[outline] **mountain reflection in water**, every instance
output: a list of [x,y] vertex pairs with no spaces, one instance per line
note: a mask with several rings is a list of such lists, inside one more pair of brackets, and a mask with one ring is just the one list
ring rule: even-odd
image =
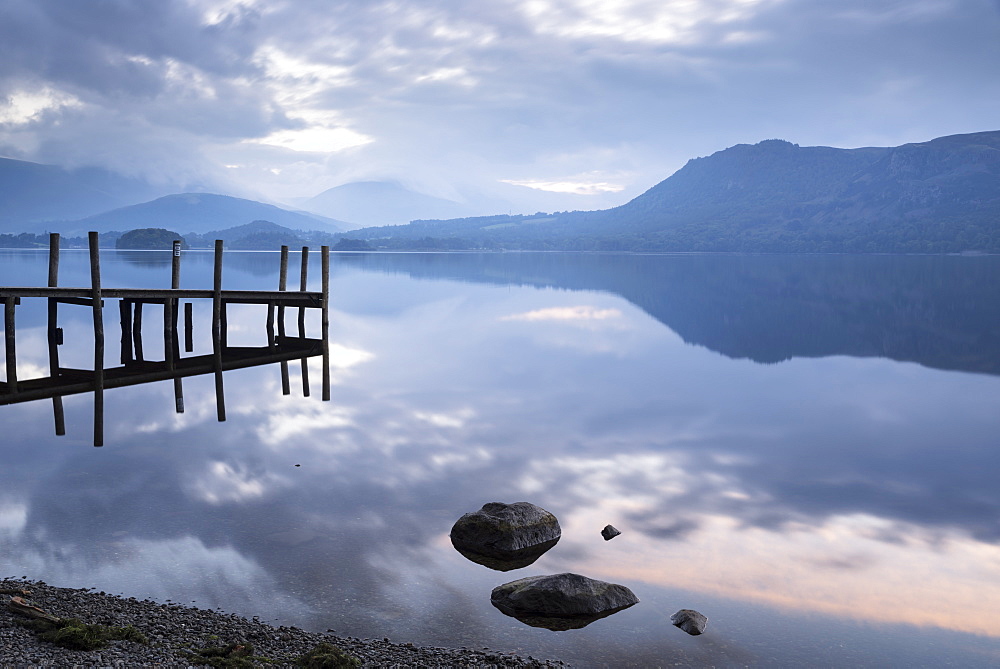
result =
[[[228,423],[215,423],[211,379],[192,378],[185,386],[186,414],[170,413],[170,383],[108,393],[106,410],[119,417],[102,450],[52,436],[46,405],[2,407],[5,435],[0,445],[0,563],[4,573],[224,609],[308,628],[442,645],[488,646],[588,665],[845,666],[989,666],[1000,661],[1000,618],[988,594],[1000,584],[1000,491],[995,483],[1000,429],[995,258],[657,256],[340,254],[333,261],[331,332],[332,402],[280,396],[277,376],[264,369],[234,370],[227,378]],[[629,586],[642,603],[581,629],[558,634],[524,625],[491,608],[486,594],[507,579],[566,570]],[[564,531],[560,543],[524,569],[500,575],[468,561],[453,549],[447,535],[456,517],[491,500],[531,500],[556,514]],[[255,254],[226,254],[227,281],[249,290],[274,281],[239,264]],[[44,368],[44,314],[38,313],[33,333],[28,310],[22,362]],[[705,635],[690,638],[670,625],[669,615],[682,607],[702,611],[712,621]],[[104,271],[137,286],[161,271],[110,257]],[[0,274],[37,271],[29,258],[0,256]],[[239,312],[229,315],[234,344],[259,324]],[[67,422],[86,419],[87,405],[66,398]],[[599,531],[610,522],[623,534],[605,543]]]
[[680,335],[686,342],[701,345],[732,358],[746,358],[767,364],[795,358],[836,355],[873,356],[916,362],[927,367],[1000,374],[1000,257],[985,256],[717,255],[611,255],[548,253],[525,254],[342,254],[337,260],[369,271],[400,272],[416,278],[444,278],[475,282],[604,291],[623,296]]

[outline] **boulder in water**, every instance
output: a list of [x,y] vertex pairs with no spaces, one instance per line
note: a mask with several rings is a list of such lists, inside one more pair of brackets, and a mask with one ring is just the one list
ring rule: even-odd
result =
[[504,614],[514,617],[528,625],[559,631],[580,628],[638,603],[638,598],[625,586],[605,582],[572,573],[528,577],[504,584],[493,589],[490,602]]

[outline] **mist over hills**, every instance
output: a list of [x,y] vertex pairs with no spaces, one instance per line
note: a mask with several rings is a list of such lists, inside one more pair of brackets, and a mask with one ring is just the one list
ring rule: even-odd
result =
[[[288,231],[299,230],[333,233],[362,225],[404,224],[419,217],[468,215],[473,210],[459,203],[411,191],[394,182],[360,182],[341,185],[302,201],[312,210],[291,209],[228,195],[200,191],[179,193],[167,186],[159,186],[94,167],[71,170],[52,165],[0,158],[0,233],[12,234],[57,231],[69,236],[84,235],[89,229],[104,233],[142,228],[163,228],[203,234],[262,221],[273,223]],[[327,216],[323,212],[343,212],[352,222],[345,222],[341,216]]]
[[689,162],[673,175],[622,206],[600,211],[563,213],[541,216],[495,216],[435,221],[416,221],[408,226],[357,230],[350,234],[394,247],[427,238],[460,239],[467,247],[580,250],[808,252],[1000,252],[1000,130],[948,137],[896,147],[847,149],[799,146],[782,140],[766,140],[753,145],[741,144]]
[[202,234],[212,231],[230,228],[262,220],[287,228],[305,230],[318,230],[331,233],[343,230],[341,222],[313,214],[288,211],[275,206],[254,201],[222,195],[203,193],[184,193],[162,197],[152,201],[117,209],[74,221],[49,226],[51,230],[73,235],[81,235],[90,230],[105,232],[114,230],[125,231],[140,228],[165,228],[187,233],[192,232]]
[[100,168],[88,167],[71,170],[55,166],[4,158],[0,158],[0,228],[23,232],[33,223],[54,220],[76,219],[120,207],[142,202],[167,194],[169,189],[137,179],[128,178]]
[[57,166],[0,158],[0,233],[14,234],[23,233],[59,232],[67,236],[84,236],[91,229],[103,233],[114,231],[122,232],[140,228],[163,228],[188,233],[207,234],[213,231],[251,224],[255,221],[267,221],[290,230],[318,231],[333,234],[350,226],[342,222],[310,212],[289,210],[253,200],[206,192],[177,193],[175,188],[126,177],[93,166],[71,170]]
[[406,224],[416,219],[455,218],[472,214],[472,210],[461,203],[416,192],[405,188],[398,183],[381,181],[363,181],[344,184],[327,190],[301,203],[303,209],[346,222],[353,228],[363,227]]

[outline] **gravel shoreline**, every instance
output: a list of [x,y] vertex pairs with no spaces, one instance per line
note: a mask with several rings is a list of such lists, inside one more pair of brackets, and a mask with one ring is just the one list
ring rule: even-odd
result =
[[500,651],[426,647],[375,640],[340,637],[330,633],[308,632],[295,627],[275,627],[236,615],[184,606],[121,597],[88,589],[57,588],[36,580],[2,579],[0,590],[27,590],[32,594],[22,596],[26,602],[60,618],[78,618],[87,623],[121,627],[132,626],[148,638],[146,645],[131,641],[110,641],[106,647],[89,651],[67,649],[42,640],[19,622],[26,619],[8,609],[12,594],[0,594],[0,667],[187,667],[202,666],[192,654],[200,649],[238,644],[251,645],[255,656],[267,659],[254,662],[263,666],[295,666],[295,660],[322,643],[329,643],[357,658],[363,667],[567,667],[563,662],[522,657]]

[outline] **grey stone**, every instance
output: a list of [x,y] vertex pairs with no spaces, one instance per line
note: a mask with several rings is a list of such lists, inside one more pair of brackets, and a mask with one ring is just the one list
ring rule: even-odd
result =
[[503,613],[530,625],[556,630],[580,628],[638,603],[638,598],[625,586],[605,582],[572,573],[527,577],[498,586],[491,592],[491,603]]
[[511,504],[491,502],[486,504],[478,511],[463,515],[453,526],[450,535],[454,547],[468,559],[497,570],[506,571],[527,566],[556,544],[561,536],[561,529],[555,515],[529,502],[518,502]]
[[607,525],[601,532],[601,533],[606,542],[607,541],[621,534],[621,531],[611,525]]
[[688,609],[682,609],[671,616],[671,621],[673,625],[691,635],[699,635],[705,632],[707,624],[707,617],[697,611]]

